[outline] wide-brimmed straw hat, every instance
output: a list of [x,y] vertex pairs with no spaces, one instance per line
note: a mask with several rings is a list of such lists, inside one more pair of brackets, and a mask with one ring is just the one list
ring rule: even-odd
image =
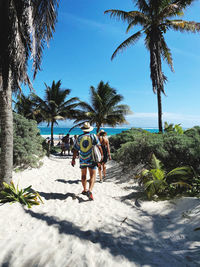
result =
[[93,130],[93,127],[91,126],[89,122],[85,122],[83,126],[80,128],[85,132],[89,132]]

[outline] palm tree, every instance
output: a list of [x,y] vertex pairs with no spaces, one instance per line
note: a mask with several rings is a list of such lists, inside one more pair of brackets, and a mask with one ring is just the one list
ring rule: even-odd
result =
[[3,180],[8,183],[12,179],[13,157],[13,128],[12,105],[12,91],[16,91],[20,88],[20,84],[23,83],[31,85],[27,72],[27,68],[29,56],[31,55],[33,60],[34,75],[34,79],[40,67],[43,49],[46,43],[52,38],[52,34],[55,30],[55,25],[57,16],[58,0],[36,0],[32,1],[22,0],[0,0],[0,35],[1,39],[0,44],[0,116],[1,142],[0,169],[0,188]]
[[43,120],[42,116],[36,108],[34,103],[33,96],[35,95],[31,94],[27,96],[26,96],[23,94],[17,96],[17,101],[12,100],[15,103],[14,110],[16,113],[21,115],[28,119],[36,120],[38,124],[42,122]]
[[175,17],[183,14],[183,9],[195,0],[134,0],[139,10],[140,11],[130,11],[128,12],[120,10],[107,10],[104,12],[110,14],[110,17],[117,17],[123,21],[128,22],[127,33],[135,26],[140,25],[142,28],[120,44],[114,52],[111,58],[112,59],[116,56],[118,52],[122,51],[129,46],[135,44],[144,33],[145,37],[145,45],[150,53],[150,69],[153,91],[157,95],[158,109],[158,120],[159,132],[163,132],[162,123],[162,110],[161,93],[165,94],[164,83],[168,80],[162,71],[162,64],[161,59],[165,60],[173,72],[173,64],[171,52],[165,41],[164,34],[170,29],[183,32],[195,32],[200,31],[200,24],[192,21],[188,21],[173,19]]
[[95,125],[97,129],[97,134],[100,128],[104,125],[108,125],[114,127],[120,124],[128,123],[125,118],[125,115],[130,114],[131,112],[128,105],[119,104],[123,99],[123,95],[117,94],[116,90],[110,87],[108,83],[104,83],[102,80],[98,85],[96,90],[93,86],[90,87],[91,99],[91,104],[84,102],[80,102],[78,106],[82,108],[78,111],[76,111],[76,120],[73,122],[76,124],[71,130],[76,127],[82,125],[84,122],[89,121],[91,125]]
[[45,101],[35,94],[34,96],[33,94],[33,102],[35,103],[36,109],[42,117],[42,121],[46,121],[47,123],[51,125],[51,145],[53,145],[53,129],[55,124],[59,124],[57,122],[57,120],[71,119],[74,118],[76,112],[75,107],[76,107],[79,100],[77,97],[69,98],[71,99],[66,100],[66,97],[70,94],[71,90],[69,89],[60,89],[61,83],[60,79],[56,84],[54,80],[52,83],[52,86],[50,87],[45,84],[46,88],[45,93]]

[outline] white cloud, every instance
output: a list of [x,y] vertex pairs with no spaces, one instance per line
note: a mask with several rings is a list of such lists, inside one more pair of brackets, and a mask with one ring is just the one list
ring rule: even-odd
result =
[[[127,128],[131,127],[152,128],[158,128],[158,114],[156,113],[135,113],[131,115],[128,115],[126,118],[129,123],[128,125],[122,125],[118,127],[122,128],[121,127]],[[177,124],[181,124],[181,126],[185,128],[189,128],[194,126],[196,125],[200,125],[200,116],[196,115],[188,115],[177,113],[172,113],[167,112],[163,113],[163,125],[166,120],[169,123]],[[59,127],[66,127],[71,128],[73,125],[73,121],[66,120],[62,121],[58,121],[59,125]],[[45,126],[48,124],[44,123],[39,126]]]
[[185,50],[182,50],[178,48],[174,47],[172,47],[171,50],[172,50],[172,54],[176,54],[176,53],[180,55],[182,55],[186,57],[192,58],[199,61],[200,57],[197,53],[193,53],[189,51]]
[[[182,127],[192,127],[196,125],[200,125],[200,116],[196,115],[189,115],[177,113],[172,113],[164,112],[162,119],[164,124],[165,121],[169,122],[167,123],[181,124]],[[127,116],[127,120],[130,124],[131,126],[136,127],[158,127],[158,114],[156,113],[134,113],[133,115],[129,115]]]
[[77,23],[78,25],[82,25],[93,28],[98,29],[105,32],[105,31],[110,33],[121,34],[125,34],[125,30],[123,31],[119,29],[119,27],[112,26],[111,24],[102,23],[97,21],[92,20],[81,17],[76,16],[72,14],[65,12],[60,12],[62,19],[64,19],[70,22],[71,23]]

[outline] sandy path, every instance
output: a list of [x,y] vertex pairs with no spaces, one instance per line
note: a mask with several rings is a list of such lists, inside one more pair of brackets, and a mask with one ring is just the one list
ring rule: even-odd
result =
[[137,186],[131,181],[127,181],[126,177],[114,162],[108,163],[108,173],[106,181],[102,184],[97,181],[93,192],[95,201],[88,201],[87,197],[80,194],[82,190],[78,161],[74,168],[70,166],[70,159],[45,158],[43,166],[39,169],[28,170],[14,174],[14,182],[19,182],[19,187],[24,187],[30,185],[39,192],[43,199],[45,204],[28,209],[18,204],[7,204],[0,206],[0,267],[68,267],[80,267],[84,266],[95,267],[109,266],[107,267],[150,266],[200,266],[200,231],[194,231],[195,227],[200,227],[200,200],[193,198],[187,198],[175,201],[149,202],[136,201],[138,195]]

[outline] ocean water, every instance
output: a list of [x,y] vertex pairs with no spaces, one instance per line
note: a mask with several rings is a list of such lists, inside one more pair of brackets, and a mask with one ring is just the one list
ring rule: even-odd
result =
[[[79,128],[75,128],[69,133],[70,128],[66,128],[54,127],[54,135],[60,136],[65,135],[68,133],[71,135],[79,135],[83,133],[83,131]],[[108,137],[109,136],[117,134],[122,132],[123,131],[129,130],[131,128],[100,128],[107,132]],[[40,134],[44,136],[49,136],[51,134],[51,130],[50,127],[38,127],[40,131]],[[150,129],[143,129],[153,133],[156,132],[158,132],[158,129],[152,128],[148,128]],[[90,133],[95,133],[96,135],[96,128],[94,128],[94,130]]]

